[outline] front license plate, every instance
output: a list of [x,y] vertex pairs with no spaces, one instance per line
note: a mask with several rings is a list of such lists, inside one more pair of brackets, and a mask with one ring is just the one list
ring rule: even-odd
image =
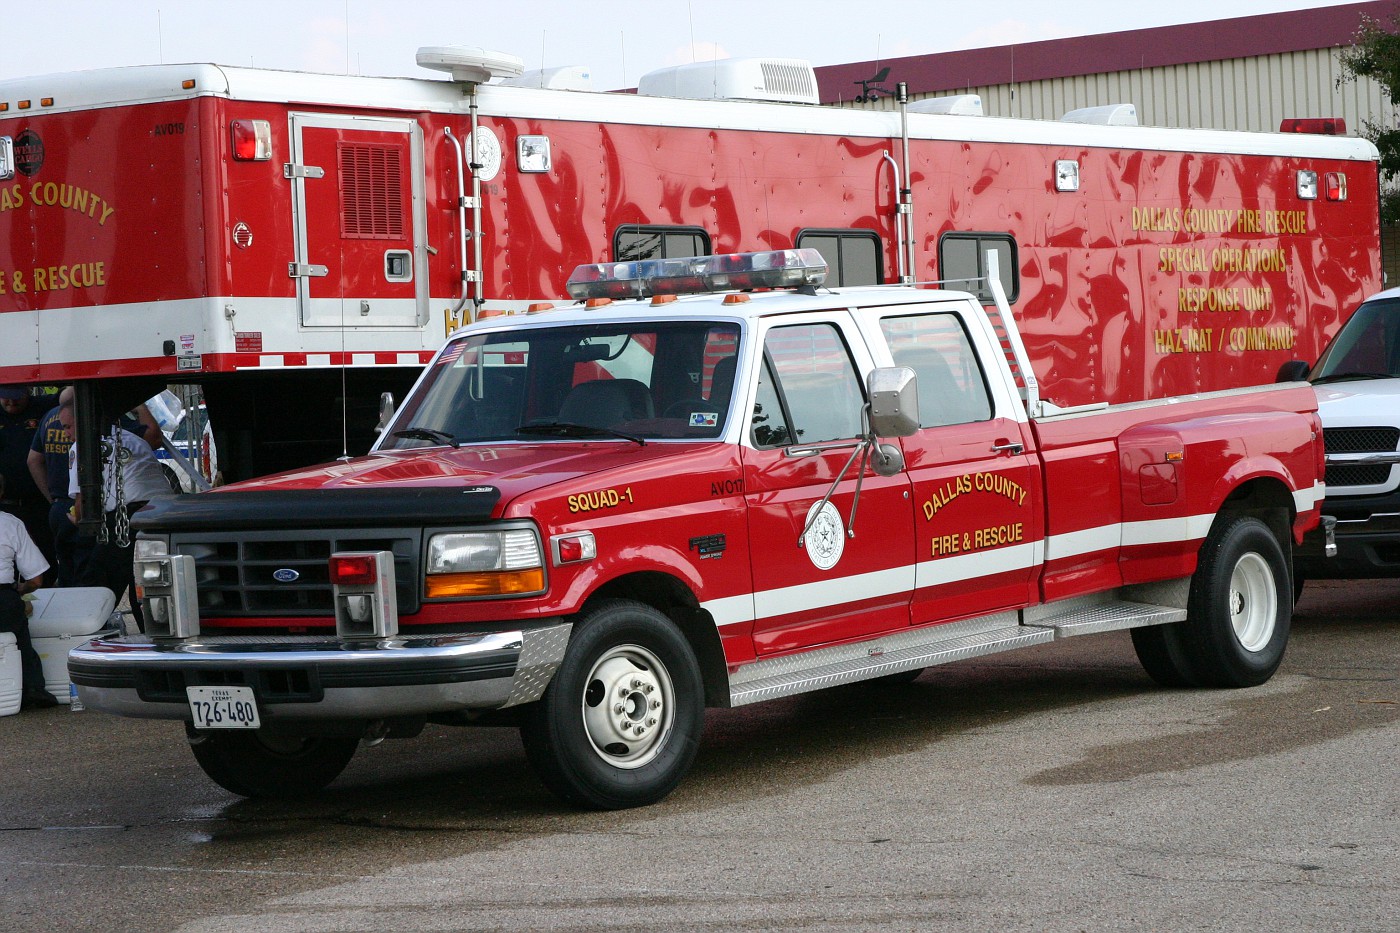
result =
[[252,688],[247,686],[216,687],[192,686],[187,688],[188,699],[193,716],[193,724],[196,729],[255,729],[260,727],[260,720]]

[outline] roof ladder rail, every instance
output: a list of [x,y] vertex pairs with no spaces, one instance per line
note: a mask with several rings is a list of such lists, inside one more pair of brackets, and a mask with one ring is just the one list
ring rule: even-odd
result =
[[986,281],[993,298],[1000,324],[1010,348],[1013,367],[1021,382],[1020,392],[1029,416],[1033,418],[1042,415],[1042,404],[1039,395],[1038,383],[1008,303],[999,275],[999,256],[995,250],[989,250],[985,253],[986,267]]

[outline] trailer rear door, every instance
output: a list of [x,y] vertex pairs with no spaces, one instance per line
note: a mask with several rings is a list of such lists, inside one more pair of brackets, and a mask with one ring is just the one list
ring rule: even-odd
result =
[[308,327],[417,327],[426,322],[427,298],[422,132],[414,120],[344,115],[292,114],[293,162],[287,170],[292,179],[294,220],[297,234],[297,257],[288,270],[296,279],[301,325]]

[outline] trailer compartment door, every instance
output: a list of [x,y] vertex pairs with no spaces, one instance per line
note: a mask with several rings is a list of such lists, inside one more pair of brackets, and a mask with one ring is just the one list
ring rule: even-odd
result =
[[295,278],[302,327],[418,327],[427,321],[427,291],[422,132],[414,120],[342,115],[292,114],[292,161],[284,170],[292,185],[297,254],[287,273]]

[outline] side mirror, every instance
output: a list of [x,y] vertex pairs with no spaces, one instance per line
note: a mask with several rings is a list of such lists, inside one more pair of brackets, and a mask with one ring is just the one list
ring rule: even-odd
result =
[[872,371],[867,380],[867,387],[871,405],[871,431],[877,437],[908,437],[917,432],[920,426],[919,406],[915,372],[907,367],[895,366],[878,368]]
[[1306,381],[1310,372],[1310,365],[1302,360],[1289,360],[1281,365],[1276,377],[1276,382],[1280,383]]
[[374,429],[374,434],[381,434],[388,426],[392,420],[395,413],[395,401],[392,392],[385,392],[380,395],[378,409],[379,419]]

